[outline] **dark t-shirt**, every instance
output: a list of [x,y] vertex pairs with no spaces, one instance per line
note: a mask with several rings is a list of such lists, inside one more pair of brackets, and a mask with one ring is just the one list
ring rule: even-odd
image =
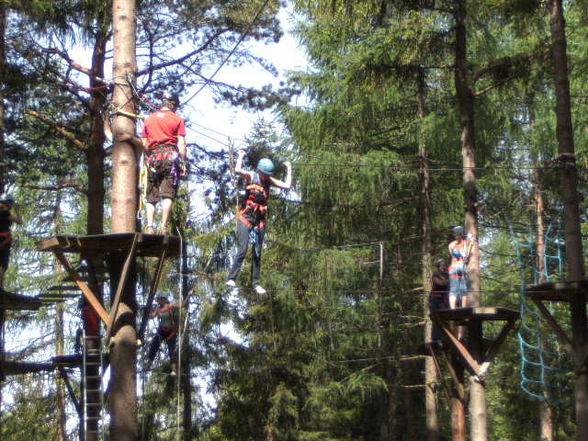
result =
[[12,220],[11,222],[10,217],[11,216],[10,211],[6,210],[0,210],[0,233],[4,233],[9,232],[12,224]]
[[[447,294],[449,290],[449,277],[447,271],[442,273],[434,273],[432,281],[431,297],[435,297],[444,298]],[[441,283],[438,281],[439,279],[446,283]]]

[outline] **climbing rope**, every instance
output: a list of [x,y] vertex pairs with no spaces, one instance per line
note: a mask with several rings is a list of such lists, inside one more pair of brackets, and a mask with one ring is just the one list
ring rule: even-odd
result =
[[538,284],[541,280],[552,281],[563,272],[564,257],[563,250],[563,242],[559,236],[559,229],[550,226],[545,233],[545,251],[543,257],[545,264],[544,272],[540,272],[536,265],[537,251],[533,233],[510,230],[510,235],[515,246],[519,269],[521,275],[520,298],[521,325],[517,334],[521,356],[520,387],[528,395],[536,399],[543,401],[563,403],[558,397],[564,397],[565,393],[562,389],[562,381],[563,375],[567,370],[563,368],[564,362],[558,341],[552,333],[545,332],[541,325],[543,320],[537,309],[529,300],[526,295],[527,283]]

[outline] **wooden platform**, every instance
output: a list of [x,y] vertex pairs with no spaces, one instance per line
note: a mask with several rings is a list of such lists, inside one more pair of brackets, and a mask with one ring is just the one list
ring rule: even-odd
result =
[[58,366],[69,367],[81,367],[83,363],[83,358],[82,354],[73,354],[69,355],[64,355],[52,357],[51,360],[52,364],[56,367]]
[[583,281],[573,281],[549,282],[531,286],[527,288],[525,292],[527,296],[536,301],[557,301],[570,302],[574,295],[580,292],[588,293],[588,280]]
[[2,364],[2,372],[4,376],[8,376],[25,374],[30,373],[35,373],[53,370],[56,366],[52,363],[46,362],[26,362],[4,361]]
[[40,299],[33,297],[26,296],[8,292],[0,292],[0,309],[19,310],[37,310],[41,307],[42,303]]
[[430,315],[434,314],[444,321],[453,321],[459,324],[467,325],[468,322],[476,320],[481,321],[505,321],[516,320],[519,316],[519,312],[505,308],[497,307],[470,307],[466,308],[447,309],[436,311]]
[[179,255],[181,250],[181,239],[177,236],[161,235],[137,233],[121,233],[117,234],[109,234],[85,236],[57,236],[38,242],[37,247],[38,251],[51,251],[56,248],[60,248],[63,252],[70,253],[78,253],[88,255],[97,255],[111,253],[128,253],[133,244],[136,234],[140,235],[139,236],[136,249],[136,255],[146,257],[159,257],[166,248],[167,257],[171,257]]
[[[449,348],[461,358],[465,366],[479,381],[483,381],[490,366],[500,347],[519,317],[520,312],[500,307],[469,307],[435,311],[430,314],[432,321],[441,329],[445,341]],[[481,357],[476,359],[465,344],[457,338],[452,329],[451,322],[455,325],[467,326],[470,331],[475,330],[477,332],[468,332],[470,339],[476,339],[471,342],[482,351]],[[498,321],[505,322],[497,337],[493,339],[484,338],[481,325],[485,321]],[[437,351],[432,351],[431,354],[434,358]]]
[[[581,280],[579,281],[571,281],[549,282],[532,286],[526,289],[525,293],[533,302],[537,307],[543,317],[553,329],[565,350],[573,357],[577,355],[572,339],[558,322],[543,302],[576,302],[580,299],[580,305],[588,300],[588,280]],[[585,358],[584,354],[578,358]]]

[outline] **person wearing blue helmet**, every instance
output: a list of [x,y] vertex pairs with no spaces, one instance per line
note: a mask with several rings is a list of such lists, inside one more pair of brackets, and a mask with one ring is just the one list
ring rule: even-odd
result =
[[271,186],[286,189],[291,188],[292,174],[292,168],[290,162],[283,162],[287,170],[287,175],[284,182],[273,177],[275,166],[272,160],[268,158],[263,158],[259,160],[255,171],[244,170],[242,166],[245,150],[239,150],[236,164],[235,173],[247,180],[245,199],[238,215],[237,230],[237,237],[238,251],[228,276],[227,286],[236,287],[236,279],[248,249],[250,239],[253,245],[251,279],[253,288],[257,294],[263,294],[267,291],[260,285],[260,276],[261,254],[266,225],[267,207]]
[[[464,308],[468,306],[468,292],[467,269],[467,263],[473,247],[476,243],[475,237],[471,235],[466,236],[464,228],[460,226],[453,227],[454,240],[449,243],[448,249],[451,256],[451,263],[449,269],[449,306],[451,310],[460,307]],[[464,327],[459,327],[457,337],[461,340],[465,337]]]

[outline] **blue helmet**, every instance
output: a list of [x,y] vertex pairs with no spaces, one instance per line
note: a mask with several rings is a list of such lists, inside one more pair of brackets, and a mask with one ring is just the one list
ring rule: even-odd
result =
[[268,158],[263,158],[258,161],[257,169],[261,172],[267,175],[273,175],[275,168],[273,161]]
[[457,236],[463,236],[465,235],[465,231],[463,226],[459,225],[454,227],[453,228],[453,233]]

